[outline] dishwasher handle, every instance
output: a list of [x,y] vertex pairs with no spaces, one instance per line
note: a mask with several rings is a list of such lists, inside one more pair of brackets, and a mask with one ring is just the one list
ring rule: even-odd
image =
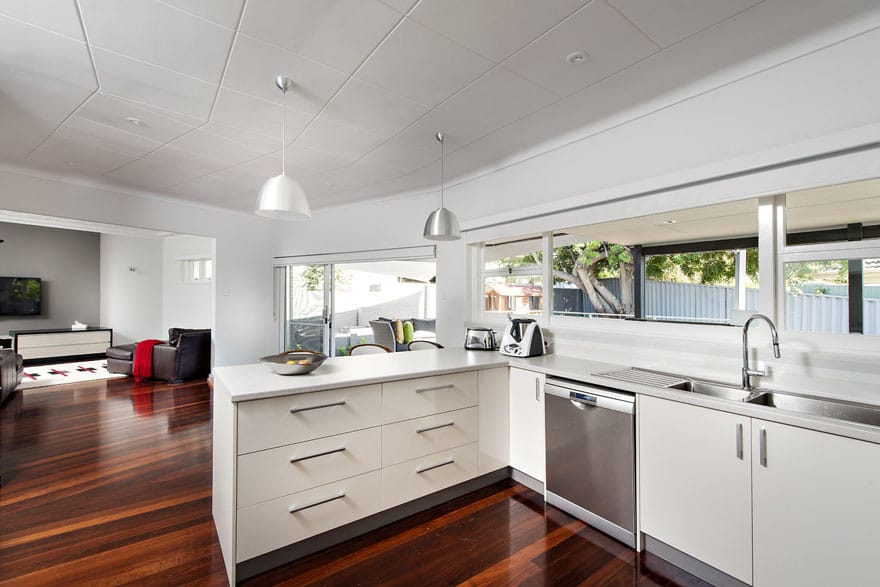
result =
[[545,394],[567,399],[576,404],[579,409],[583,409],[591,407],[602,408],[630,414],[634,414],[634,395],[612,390],[607,390],[583,384],[569,385],[559,385],[548,380],[544,388]]

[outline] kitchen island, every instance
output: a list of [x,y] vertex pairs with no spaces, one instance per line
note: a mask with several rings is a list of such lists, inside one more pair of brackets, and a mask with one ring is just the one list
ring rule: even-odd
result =
[[214,370],[213,516],[231,583],[445,501],[508,476],[508,360],[495,352],[445,350],[330,358],[317,370],[302,376],[279,376],[260,364],[219,367]]

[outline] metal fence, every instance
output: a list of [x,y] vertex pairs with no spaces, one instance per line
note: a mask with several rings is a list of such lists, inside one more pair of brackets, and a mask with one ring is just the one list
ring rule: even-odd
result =
[[[648,319],[690,321],[710,323],[727,323],[734,304],[734,287],[664,282],[647,280],[645,286],[645,315]],[[800,295],[787,294],[786,302],[786,329],[806,332],[847,333],[849,329],[847,286],[834,284],[833,288],[844,288],[841,295],[804,294]],[[588,297],[579,289],[556,286],[554,290],[553,312],[559,315],[586,316],[597,313]],[[863,304],[863,332],[867,335],[880,335],[880,286],[865,286],[866,295]],[[750,288],[746,292],[746,311],[758,311],[759,290]],[[620,288],[618,279],[600,280],[619,300]]]

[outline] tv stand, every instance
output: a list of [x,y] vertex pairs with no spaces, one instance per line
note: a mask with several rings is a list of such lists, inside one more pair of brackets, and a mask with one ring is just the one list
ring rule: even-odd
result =
[[100,327],[90,327],[83,330],[59,329],[16,330],[8,333],[13,339],[13,343],[16,353],[20,354],[26,363],[43,362],[47,360],[76,360],[88,358],[99,358],[105,356],[107,347],[112,346],[112,329]]

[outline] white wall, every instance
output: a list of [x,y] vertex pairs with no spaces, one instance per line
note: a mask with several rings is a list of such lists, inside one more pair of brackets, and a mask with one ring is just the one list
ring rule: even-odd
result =
[[164,339],[162,315],[163,273],[162,240],[102,234],[100,240],[100,263],[101,325],[113,329],[113,344],[127,344],[147,339]]
[[272,326],[272,246],[271,223],[247,214],[185,204],[128,193],[91,183],[6,166],[0,168],[0,209],[37,214],[210,237],[216,238],[216,296],[214,343],[214,363],[220,365],[251,362],[275,350]]
[[95,326],[99,325],[99,234],[86,232],[73,231],[11,223],[0,223],[0,238],[6,241],[0,244],[0,275],[14,277],[37,277],[42,279],[42,312],[40,316],[0,317],[0,333],[5,334],[8,330],[22,329],[68,328],[75,320]]
[[214,320],[214,281],[193,282],[185,283],[180,281],[178,261],[183,258],[201,257],[214,259],[214,240],[210,238],[180,235],[169,237],[163,240],[163,282],[162,305],[163,310],[162,329],[165,334],[171,327],[188,328],[213,328]]

